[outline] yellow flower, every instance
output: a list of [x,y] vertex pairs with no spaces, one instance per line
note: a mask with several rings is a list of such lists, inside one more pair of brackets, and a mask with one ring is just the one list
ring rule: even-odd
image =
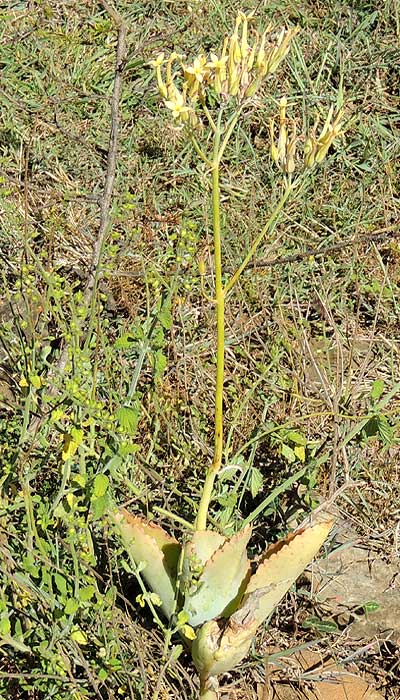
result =
[[311,167],[316,163],[321,163],[326,156],[330,147],[333,143],[334,139],[343,134],[341,119],[344,111],[340,109],[333,119],[334,111],[333,104],[329,110],[328,114],[321,132],[317,138],[316,132],[319,121],[319,117],[317,117],[313,128],[307,138],[304,146],[305,162],[306,167]]
[[206,58],[202,55],[201,55],[195,59],[192,66],[184,66],[184,72],[192,76],[200,83],[202,83],[204,78],[207,74]]
[[155,68],[156,68],[164,64],[165,63],[164,54],[163,52],[162,52],[157,55],[156,59],[153,60],[149,62],[149,65]]
[[215,74],[214,79],[214,86],[217,93],[220,94],[222,91],[222,86],[226,78],[226,64],[228,60],[228,56],[223,54],[220,58],[212,52],[210,56],[211,60],[206,67],[212,70],[214,70]]
[[156,59],[149,62],[150,65],[155,69],[156,73],[157,82],[159,91],[162,97],[167,98],[167,88],[164,82],[161,72],[161,66],[166,62],[164,58],[164,53],[162,52],[157,55]]
[[182,94],[177,91],[175,96],[173,100],[166,100],[165,103],[166,107],[172,111],[172,114],[175,119],[179,119],[186,120],[189,109],[187,105],[185,105],[184,98]]
[[219,59],[217,55],[211,53],[210,56],[211,61],[206,64],[206,67],[217,71],[224,69],[227,61],[228,61],[228,56],[221,56]]

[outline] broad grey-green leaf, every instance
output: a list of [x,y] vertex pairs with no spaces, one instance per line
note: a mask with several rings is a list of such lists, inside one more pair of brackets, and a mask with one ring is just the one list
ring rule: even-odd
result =
[[326,538],[332,526],[332,522],[322,522],[302,532],[291,534],[284,540],[270,547],[256,573],[251,577],[239,608],[230,618],[224,629],[214,620],[205,623],[198,631],[192,647],[192,655],[196,666],[203,678],[220,674],[231,670],[246,656],[257,628],[275,607],[292,584],[313,558]]
[[181,548],[178,542],[161,528],[139,517],[131,515],[123,508],[119,513],[115,514],[114,518],[123,541],[126,550],[136,564],[143,562],[145,566],[141,573],[151,590],[159,596],[162,602],[161,608],[167,617],[171,616],[174,604],[177,569]]
[[235,622],[239,622],[244,616],[251,615],[257,622],[257,626],[271,614],[281,599],[315,556],[328,535],[332,527],[332,521],[324,521],[298,533],[294,533],[284,540],[273,545],[266,553],[256,572],[250,579],[240,607],[233,617]]
[[187,587],[192,579],[193,575],[198,576],[202,571],[206,563],[223,543],[225,542],[225,538],[217,532],[210,530],[202,530],[194,532],[190,539],[186,543],[184,547],[184,556],[181,579],[181,584],[183,588]]
[[[186,585],[184,611],[188,613],[189,617],[188,621],[191,626],[197,626],[208,620],[231,613],[241,595],[249,574],[250,565],[247,556],[246,548],[251,534],[251,528],[247,527],[232,537],[225,540],[206,562],[200,574],[198,569],[191,565],[188,556],[189,566],[193,574],[192,580]],[[190,551],[190,543],[186,546],[185,559]]]

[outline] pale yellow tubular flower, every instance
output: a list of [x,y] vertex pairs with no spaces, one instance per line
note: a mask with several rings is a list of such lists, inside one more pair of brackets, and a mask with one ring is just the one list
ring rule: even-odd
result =
[[240,75],[240,84],[241,92],[243,95],[246,91],[249,85],[250,80],[249,73],[247,69],[246,65],[244,65]]
[[282,30],[279,35],[276,44],[269,57],[267,63],[267,69],[265,74],[271,74],[275,72],[280,64],[286,56],[289,50],[292,38],[299,32],[299,28],[295,27],[287,30]]
[[191,100],[196,100],[198,95],[199,87],[199,83],[194,76],[194,75],[187,72],[185,67],[183,67],[184,73],[185,82],[184,84]]
[[241,51],[238,38],[238,33],[241,22],[240,14],[237,16],[236,22],[234,31],[230,38],[229,47],[229,63],[235,65],[239,63],[241,58]]
[[275,121],[274,119],[270,119],[269,123],[270,139],[270,152],[272,160],[277,164],[279,163],[279,155],[278,150],[275,144]]
[[228,56],[221,56],[220,58],[215,54],[211,53],[210,56],[210,61],[206,64],[208,68],[216,70],[222,70],[226,65],[227,59],[228,61]]
[[315,136],[311,135],[306,138],[304,146],[304,163],[307,168],[312,168],[315,162],[315,157],[318,146]]
[[226,64],[228,60],[228,56],[222,56],[219,58],[216,54],[211,53],[210,57],[211,61],[206,64],[207,68],[214,71],[214,86],[217,93],[220,94],[222,91],[222,84],[226,79]]
[[228,93],[232,96],[236,96],[239,90],[240,84],[240,73],[238,67],[234,66],[233,65],[233,69],[229,71],[228,80]]
[[172,52],[167,62],[166,68],[166,72],[167,84],[172,83],[172,66],[173,62],[177,59],[177,55],[176,52]]
[[293,173],[295,170],[295,161],[294,157],[290,156],[291,157],[288,156],[286,160],[286,173],[289,174],[293,174]]
[[185,72],[191,75],[193,75],[196,80],[200,83],[202,83],[207,74],[207,70],[206,65],[207,64],[206,59],[204,55],[201,55],[196,58],[191,66],[185,66]]
[[149,62],[150,66],[154,67],[155,68],[164,64],[165,62],[165,57],[164,59],[165,54],[162,52],[158,54],[155,59]]
[[173,101],[175,100],[180,93],[174,82],[171,82],[167,84],[167,96],[168,100]]
[[165,100],[166,107],[172,111],[172,115],[174,119],[181,120],[186,120],[188,115],[189,109],[185,103],[184,96],[176,89],[176,94],[174,100]]
[[181,56],[174,51],[170,56],[166,64],[166,83],[167,95],[169,100],[173,100],[176,94],[177,90],[173,83],[173,77],[172,68],[173,64],[176,60],[181,59]]
[[293,124],[293,129],[290,140],[287,144],[286,155],[286,172],[291,175],[295,169],[295,159],[297,142],[296,129],[296,123]]
[[336,137],[342,134],[341,125],[340,121],[343,113],[340,109],[332,123],[331,121],[333,114],[333,107],[331,107],[329,111],[328,116],[322,131],[318,139],[318,149],[314,159],[318,164],[325,158],[331,145]]
[[239,15],[242,21],[242,25],[241,29],[242,33],[240,44],[240,51],[242,60],[244,61],[247,59],[248,51],[248,18],[245,13],[239,11]]
[[221,57],[221,59],[226,59],[224,67],[221,71],[220,75],[221,85],[221,93],[226,93],[228,89],[227,76],[227,63],[229,59],[228,52],[228,48],[229,38],[227,35],[224,40]]
[[[237,94],[239,87],[239,82],[240,78],[239,73],[240,51],[237,35],[233,34],[230,40],[228,60],[227,64],[228,86],[228,92],[231,96]],[[239,57],[237,52],[237,51],[239,51]]]
[[265,58],[265,48],[266,36],[269,30],[269,28],[267,28],[263,33],[261,37],[260,45],[258,51],[256,62],[256,66],[259,71],[261,70],[264,64]]
[[315,156],[315,162],[319,164],[323,161],[326,156],[331,145],[334,137],[330,140],[318,148],[318,149]]
[[321,141],[324,137],[325,135],[328,131],[331,124],[334,108],[334,107],[335,106],[331,105],[321,133],[317,140]]
[[159,92],[162,97],[166,99],[168,95],[167,88],[162,76],[161,70],[161,66],[164,65],[165,61],[163,52],[157,55],[156,59],[149,62],[149,63],[154,69],[155,67],[157,83]]
[[252,71],[254,65],[257,48],[259,40],[259,36],[257,32],[255,36],[255,41],[250,51],[250,53],[247,62],[247,68],[249,72]]

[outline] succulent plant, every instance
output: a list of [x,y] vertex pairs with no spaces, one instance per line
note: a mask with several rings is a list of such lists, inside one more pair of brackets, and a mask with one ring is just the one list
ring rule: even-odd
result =
[[[251,534],[250,526],[227,538],[207,528],[208,513],[213,494],[214,484],[223,464],[224,446],[225,307],[229,294],[255,255],[262,242],[272,231],[288,198],[296,195],[308,171],[325,158],[333,141],[342,134],[343,96],[338,94],[336,111],[332,106],[318,136],[318,117],[310,133],[303,136],[296,130],[296,122],[288,119],[288,101],[284,95],[279,102],[279,115],[272,113],[269,122],[272,158],[282,173],[283,192],[280,197],[272,196],[271,201],[276,201],[269,217],[233,273],[229,277],[223,265],[224,222],[220,183],[221,165],[230,139],[241,117],[251,109],[269,100],[255,98],[262,84],[275,72],[288,53],[290,44],[299,31],[295,26],[275,33],[269,25],[261,34],[251,28],[254,16],[239,11],[232,33],[224,39],[221,49],[206,56],[202,49],[190,64],[174,51],[167,57],[162,51],[150,64],[154,68],[159,92],[177,127],[190,142],[200,161],[205,164],[210,188],[213,237],[213,270],[210,300],[214,302],[216,329],[216,362],[214,404],[214,448],[212,462],[208,465],[192,531],[182,545],[160,527],[122,510],[114,514],[114,520],[135,568],[143,592],[139,599],[142,604],[147,600],[157,621],[161,623],[154,606],[158,604],[169,623],[167,638],[178,630],[191,649],[193,659],[200,675],[200,697],[204,700],[216,700],[218,687],[217,676],[234,668],[247,654],[256,630],[267,618],[322,545],[332,526],[331,521],[323,521],[296,532],[268,548],[255,568],[247,558],[247,547]],[[304,140],[303,167],[296,171],[301,162],[296,152],[297,143]],[[203,286],[206,265],[203,260],[199,269]]]
[[173,623],[183,611],[185,624],[181,626],[180,632],[191,649],[193,660],[200,676],[201,698],[211,700],[217,697],[217,676],[233,669],[246,655],[258,627],[268,618],[287,591],[314,557],[327,537],[332,526],[332,521],[322,521],[307,528],[290,534],[284,539],[270,546],[259,561],[254,574],[246,550],[251,534],[251,528],[247,527],[228,538],[210,530],[195,530],[182,546],[162,528],[122,509],[113,516],[125,548],[135,565],[140,567],[141,575],[149,588],[158,597],[160,606],[167,619]]

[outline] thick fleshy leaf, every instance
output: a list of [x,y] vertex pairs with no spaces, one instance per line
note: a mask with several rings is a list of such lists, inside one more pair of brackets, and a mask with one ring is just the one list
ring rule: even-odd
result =
[[205,678],[232,670],[246,656],[257,628],[273,610],[296,579],[313,559],[329,533],[333,522],[323,522],[298,533],[291,534],[284,540],[272,546],[267,552],[256,573],[251,577],[239,608],[230,618],[227,625],[223,626],[220,622],[213,620],[204,624],[198,632],[192,647],[192,656],[199,673]]
[[191,650],[193,660],[202,680],[234,669],[247,654],[254,634],[246,628],[231,626],[231,622],[211,620],[204,623],[196,633],[196,638],[193,643]]
[[184,610],[189,616],[189,624],[194,627],[214,618],[230,614],[241,597],[249,576],[250,567],[246,549],[251,533],[252,528],[248,527],[222,543],[205,563],[200,557],[199,553],[206,554],[208,543],[211,549],[211,538],[206,545],[205,538],[199,546],[200,533],[196,533],[193,539],[194,545],[190,542],[186,545],[184,565],[185,571]]
[[166,616],[170,618],[174,606],[177,568],[181,550],[180,544],[160,527],[139,517],[132,515],[123,508],[114,517],[126,550],[137,566],[141,562],[145,564],[141,574],[151,590],[159,596],[162,602],[161,607]]
[[269,616],[292,585],[316,555],[332,528],[332,521],[325,521],[297,533],[291,534],[284,540],[271,547],[259,565],[255,574],[251,577],[239,609],[234,616],[236,623],[250,616],[256,618],[257,626]]
[[193,577],[199,576],[203,570],[205,565],[216,551],[224,544],[226,538],[214,531],[210,530],[202,530],[194,532],[184,546],[184,554],[181,578],[181,586],[182,590],[188,588]]

